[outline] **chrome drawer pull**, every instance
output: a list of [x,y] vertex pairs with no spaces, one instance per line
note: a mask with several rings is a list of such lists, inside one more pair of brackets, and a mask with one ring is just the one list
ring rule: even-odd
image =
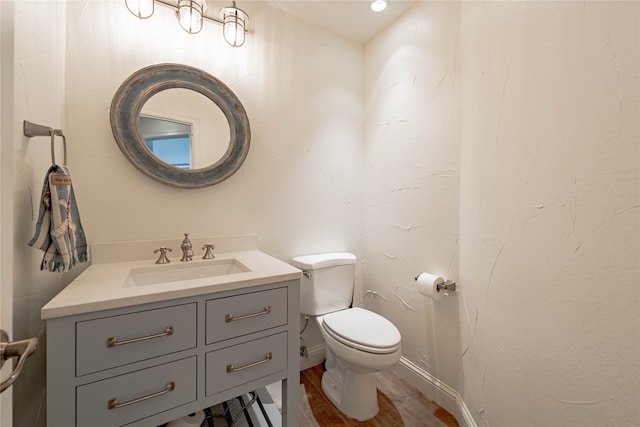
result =
[[269,314],[271,311],[271,306],[266,305],[264,311],[254,313],[235,317],[231,314],[226,314],[225,317],[225,322],[228,323],[234,321],[246,319],[258,316]]
[[270,352],[265,354],[265,359],[255,362],[242,366],[238,367],[234,367],[234,365],[227,365],[226,369],[227,373],[237,372],[243,370],[260,365],[266,363],[272,359],[272,353]]
[[117,341],[117,337],[112,337],[108,338],[106,344],[108,348],[116,347],[122,345],[130,344],[161,337],[165,336],[169,336],[173,334],[174,330],[172,326],[169,326],[165,328],[164,332],[160,333],[132,339],[120,341]]
[[123,407],[157,397],[161,396],[174,390],[175,386],[174,382],[169,382],[166,386],[164,390],[145,396],[121,403],[120,404],[116,398],[108,400],[108,409],[110,410],[119,408]]

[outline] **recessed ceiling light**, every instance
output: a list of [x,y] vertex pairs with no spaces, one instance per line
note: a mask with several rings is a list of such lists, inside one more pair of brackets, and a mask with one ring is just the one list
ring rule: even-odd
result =
[[370,2],[370,6],[371,10],[375,12],[380,12],[387,8],[388,3],[387,0],[374,0]]

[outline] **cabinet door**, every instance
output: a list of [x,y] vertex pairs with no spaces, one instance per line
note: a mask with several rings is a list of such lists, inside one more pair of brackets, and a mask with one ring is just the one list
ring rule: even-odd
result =
[[176,407],[196,400],[197,396],[196,375],[196,356],[188,358],[77,387],[76,392],[77,409],[77,427],[109,427],[120,426]]
[[206,343],[208,344],[243,335],[287,324],[287,288],[278,288],[269,290],[210,300],[206,303]]
[[90,373],[195,347],[196,337],[197,308],[196,303],[186,304],[85,321],[76,323],[76,375],[80,376]]

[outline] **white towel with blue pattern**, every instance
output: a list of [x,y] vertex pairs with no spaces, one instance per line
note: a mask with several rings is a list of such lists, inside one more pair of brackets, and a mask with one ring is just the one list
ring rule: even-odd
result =
[[54,165],[47,172],[43,186],[39,215],[34,236],[28,245],[41,249],[45,252],[41,265],[41,271],[46,269],[52,272],[63,272],[72,269],[78,262],[88,262],[87,242],[82,226],[69,171],[66,167]]

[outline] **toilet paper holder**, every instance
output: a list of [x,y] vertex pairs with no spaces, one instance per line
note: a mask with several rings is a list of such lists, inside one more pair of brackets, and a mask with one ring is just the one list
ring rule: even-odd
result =
[[[443,291],[441,290],[452,291],[456,292],[456,282],[455,282],[451,280],[444,280],[446,281],[442,284],[438,284],[437,287],[437,291]],[[414,280],[417,281],[420,275],[421,274],[419,274],[415,276]]]

